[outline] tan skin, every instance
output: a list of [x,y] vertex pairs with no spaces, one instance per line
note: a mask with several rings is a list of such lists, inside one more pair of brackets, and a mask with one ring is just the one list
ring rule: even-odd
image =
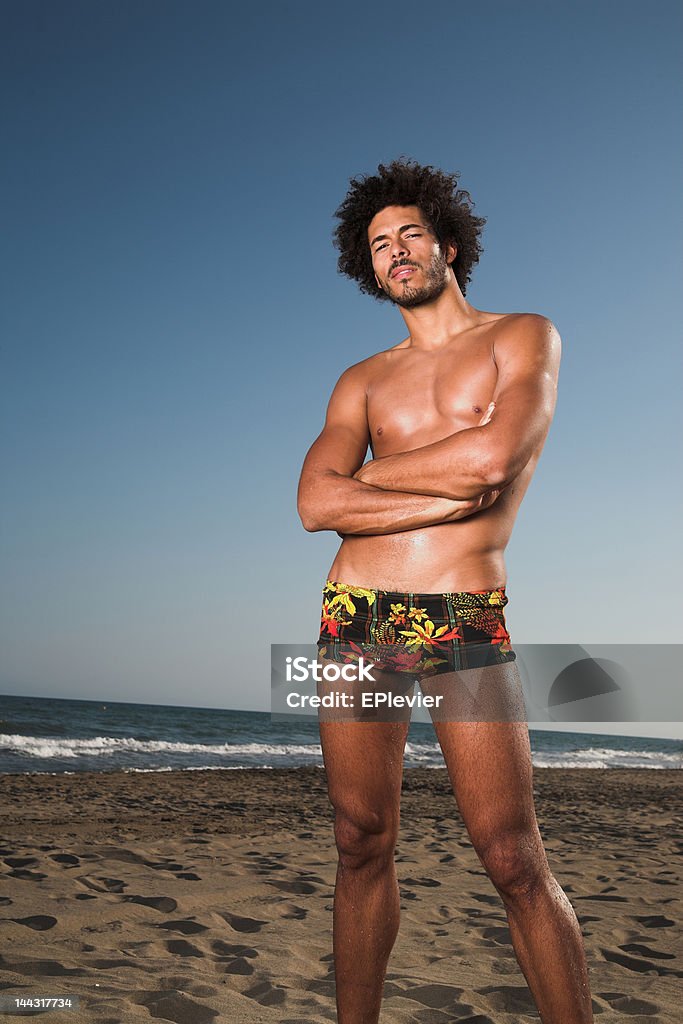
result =
[[[539,458],[554,411],[560,352],[560,338],[550,320],[534,314],[497,314],[477,310],[466,301],[449,266],[458,251],[450,245],[443,252],[418,206],[393,207],[380,211],[368,226],[368,240],[377,282],[393,299],[422,288],[441,273],[446,287],[433,300],[401,311],[409,332],[402,342],[351,367],[341,377],[330,400],[324,429],[307,454],[299,486],[298,508],[306,530],[334,529],[343,539],[327,577],[368,588],[425,593],[494,589],[506,583],[504,552],[521,502]],[[472,843],[506,910],[515,952],[544,1024],[587,1024],[593,1020],[581,932],[573,908],[549,869],[534,811],[530,746],[526,722],[434,722],[458,805]],[[398,834],[402,765],[408,722],[319,722],[339,857],[334,909],[334,947],[339,1024],[378,1024],[386,965],[399,927],[399,899],[394,854]],[[520,686],[513,663],[498,667],[512,685]],[[375,458],[363,466],[369,444]]]

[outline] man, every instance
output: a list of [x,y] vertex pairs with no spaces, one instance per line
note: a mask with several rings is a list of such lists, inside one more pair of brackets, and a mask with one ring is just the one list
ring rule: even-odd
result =
[[[561,340],[553,324],[541,315],[489,313],[475,308],[465,300],[467,282],[480,254],[479,237],[485,220],[473,215],[469,194],[457,188],[457,176],[403,160],[379,166],[377,176],[354,179],[338,214],[339,268],[366,292],[398,305],[409,334],[403,341],[348,368],[339,379],[330,399],[324,429],[306,455],[299,486],[298,509],[307,531],[334,530],[343,538],[325,585],[320,643],[405,643],[436,657],[449,672],[469,666],[471,649],[488,650],[502,683],[518,680],[502,610],[506,602],[504,553],[519,507],[541,453],[555,407]],[[520,715],[516,721],[434,720],[459,808],[474,847],[505,908],[515,952],[544,1024],[585,1024],[593,1020],[582,936],[573,908],[549,869],[535,815],[528,727]],[[339,859],[334,906],[334,950],[339,1024],[377,1024],[388,958],[399,928],[399,895],[394,859],[398,830],[403,754],[409,722],[320,721],[320,729]],[[363,465],[369,443],[374,459]]]

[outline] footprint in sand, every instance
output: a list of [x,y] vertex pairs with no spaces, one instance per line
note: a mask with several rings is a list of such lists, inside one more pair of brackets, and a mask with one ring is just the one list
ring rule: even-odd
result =
[[176,940],[168,940],[165,944],[167,950],[172,954],[187,957],[204,957],[205,953],[197,947],[182,939]]
[[269,922],[256,919],[252,919],[247,917],[243,917],[226,912],[223,912],[218,915],[225,920],[235,931],[243,933],[250,933],[259,932],[263,926]]
[[672,975],[678,977],[683,977],[683,971],[658,965],[649,960],[617,952],[609,949],[601,948],[600,951],[607,961],[614,962],[627,969],[639,973],[643,973],[653,971],[661,976],[668,975]]
[[82,967],[68,968],[56,960],[31,960],[10,962],[0,955],[0,964],[5,972],[11,972],[32,977],[79,977],[87,973]]
[[401,899],[406,900],[418,900],[419,898],[416,893],[414,893],[408,890],[400,889],[399,892]]
[[133,1001],[146,1007],[152,1017],[177,1024],[212,1024],[220,1012],[201,1004],[177,991],[154,991],[143,995],[137,994],[131,997]]
[[625,953],[636,953],[646,957],[652,957],[656,959],[676,959],[675,954],[654,950],[647,946],[636,943],[627,943],[618,947]]
[[125,902],[131,902],[152,908],[162,913],[169,913],[177,910],[177,901],[169,897],[147,897],[139,895],[126,895],[121,898]]
[[156,924],[155,927],[172,931],[176,931],[186,935],[197,934],[209,930],[207,926],[203,925],[198,922],[190,920],[180,920],[178,921],[173,921]]
[[459,1004],[459,999],[465,990],[452,986],[434,983],[409,987],[403,991],[394,986],[396,990],[393,994],[400,995],[405,999],[410,999],[424,1006],[434,1009],[444,1009],[452,1013],[459,1013],[471,1011],[472,1006]]
[[60,864],[63,864],[68,867],[80,865],[80,858],[70,854],[65,854],[57,854],[51,855],[50,859]]
[[[455,918],[451,909],[445,905],[441,905],[437,912],[441,920],[428,920],[428,924],[432,925],[452,922]],[[481,912],[477,910],[477,915]]]
[[210,944],[212,951],[218,955],[233,956],[239,956],[252,959],[258,957],[258,951],[252,947],[242,945],[225,943],[223,940],[216,940]]
[[100,970],[112,970],[121,967],[128,969],[135,969],[143,971],[149,970],[146,965],[142,963],[138,963],[132,958],[122,959],[124,958],[103,958],[101,959],[90,959],[88,962],[88,967]]
[[596,993],[599,997],[603,999],[614,1009],[622,1013],[632,1015],[641,1015],[650,1016],[656,1014],[660,1011],[661,1007],[657,1004],[621,993],[604,992],[606,993]]
[[529,989],[525,986],[488,986],[479,990],[480,994],[487,996],[493,1010],[509,1013],[520,1013],[533,1012],[536,1008]]
[[47,874],[45,874],[41,871],[30,871],[28,867],[15,867],[12,871],[7,871],[7,877],[11,879],[21,879],[25,882],[41,882],[47,878]]
[[488,894],[471,893],[472,897],[479,902],[486,904],[486,905],[500,907],[502,906],[502,901],[500,897]]
[[314,893],[316,890],[316,886],[306,881],[296,881],[292,882],[268,880],[267,884],[271,885],[281,891],[296,895],[305,895]]
[[280,917],[285,920],[303,920],[307,915],[307,911],[303,908],[299,907],[294,904],[288,903],[290,904],[284,904],[280,909]]
[[120,920],[111,920],[100,925],[90,926],[83,926],[80,930],[85,933],[103,934],[109,932],[120,932],[124,926]]
[[37,915],[19,919],[3,919],[23,925],[37,931],[42,931],[49,930],[57,924],[57,918],[46,915]]
[[437,887],[441,885],[441,882],[427,877],[417,878],[407,877],[409,878],[399,879],[402,885],[416,885],[426,887]]
[[644,927],[657,929],[675,926],[676,922],[661,915],[645,915],[643,916],[634,916],[634,920],[641,924]]
[[122,893],[127,886],[123,880],[105,877],[98,877],[86,875],[77,876],[77,881],[86,887],[100,893],[118,894]]
[[268,982],[263,982],[243,992],[243,995],[254,1000],[264,1006],[275,1006],[280,1005],[285,1001],[286,993],[284,989],[272,985]]
[[256,869],[256,874],[266,874],[272,871],[281,871],[287,869],[287,865],[283,863],[278,863],[264,857],[259,859],[258,866]]
[[243,957],[238,957],[229,961],[223,969],[225,974],[241,976],[251,976],[254,972],[254,967],[248,960]]
[[20,868],[27,867],[30,865],[38,865],[38,859],[32,856],[20,857],[14,856],[4,857],[4,861],[10,868]]
[[509,928],[505,927],[487,927],[481,933],[483,938],[487,939],[491,939],[498,944],[511,945],[512,942]]

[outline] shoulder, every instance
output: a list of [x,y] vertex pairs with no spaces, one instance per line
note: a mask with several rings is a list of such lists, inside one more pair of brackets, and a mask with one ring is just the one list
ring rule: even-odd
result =
[[544,315],[536,313],[515,313],[502,314],[496,323],[496,333],[502,337],[514,335],[518,337],[525,336],[539,338],[547,337],[552,338],[556,336],[559,340],[559,332],[552,320]]
[[340,377],[341,382],[352,384],[363,384],[367,385],[375,374],[382,371],[391,359],[395,350],[405,346],[404,342],[391,348],[372,354],[347,368]]
[[371,356],[351,365],[341,373],[334,387],[333,394],[338,395],[365,399],[373,372],[374,365],[372,361],[375,357]]
[[557,371],[561,353],[561,339],[559,331],[551,319],[541,314],[533,313],[510,313],[504,315],[496,322],[493,339],[493,358],[496,363],[507,360],[542,363],[546,368]]

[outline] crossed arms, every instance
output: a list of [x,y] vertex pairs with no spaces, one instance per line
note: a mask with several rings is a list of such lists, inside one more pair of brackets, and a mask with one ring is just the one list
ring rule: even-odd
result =
[[561,341],[552,322],[533,313],[510,317],[493,350],[499,373],[493,399],[496,408],[488,423],[456,432],[433,444],[363,463],[370,439],[367,419],[365,373],[361,365],[353,366],[340,377],[329,402],[324,428],[308,452],[302,470],[298,492],[298,512],[306,531],[333,530],[342,535],[389,534],[463,518],[491,505],[502,489],[519,474],[546,437],[555,407]]

